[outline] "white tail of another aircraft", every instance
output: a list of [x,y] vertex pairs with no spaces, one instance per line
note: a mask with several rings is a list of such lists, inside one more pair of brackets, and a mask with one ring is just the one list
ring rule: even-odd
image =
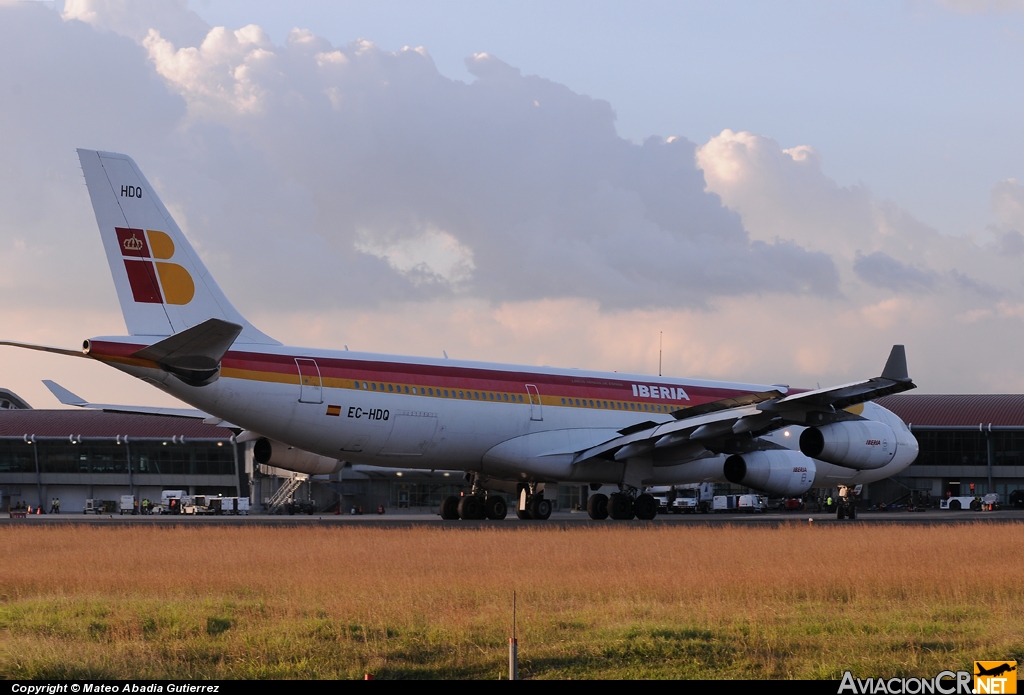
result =
[[169,336],[198,325],[212,317],[243,326],[238,342],[280,345],[246,321],[227,299],[133,160],[122,154],[79,149],[78,153],[129,335]]

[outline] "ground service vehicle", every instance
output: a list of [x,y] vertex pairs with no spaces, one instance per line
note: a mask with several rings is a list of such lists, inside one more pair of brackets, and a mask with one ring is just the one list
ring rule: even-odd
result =
[[214,514],[223,515],[247,515],[249,511],[249,499],[246,497],[214,497],[210,499],[210,508]]
[[508,508],[499,492],[515,495],[517,516],[540,520],[549,518],[553,503],[544,495],[544,484],[569,483],[618,486],[618,493],[590,495],[587,511],[593,519],[654,518],[658,504],[644,487],[723,481],[775,495],[799,495],[814,487],[858,484],[886,478],[906,468],[917,457],[918,442],[897,415],[871,402],[875,398],[912,389],[903,346],[894,345],[879,376],[830,388],[799,391],[784,386],[386,355],[286,346],[257,329],[233,307],[134,161],[125,155],[81,149],[78,155],[129,335],[87,338],[80,351],[7,341],[1,344],[96,360],[147,382],[198,409],[196,417],[213,417],[236,428],[239,439],[255,441],[256,462],[309,474],[327,474],[341,469],[342,461],[388,467],[463,470],[471,483],[470,495],[445,499],[440,512],[445,519],[504,518]]
[[767,511],[767,500],[764,496],[753,494],[745,494],[739,496],[737,502],[737,510],[747,512],[763,512]]
[[84,508],[83,509],[83,514],[87,514],[91,513],[96,514],[100,514],[112,512],[115,506],[114,502],[108,500],[92,499],[86,499]]
[[214,514],[215,510],[210,505],[214,497],[203,495],[197,495],[189,497],[183,497],[182,514],[201,515]]
[[982,502],[980,496],[952,496],[939,501],[939,510],[963,510],[980,511],[982,507]]
[[700,491],[699,486],[692,485],[679,487],[676,491],[676,497],[671,511],[675,513],[693,513],[697,512],[700,504]]
[[159,505],[155,505],[153,513],[160,514],[178,514],[182,513],[183,507],[191,502],[186,490],[163,490],[161,493],[161,501]]
[[713,497],[712,506],[712,511],[717,513],[722,512],[738,511],[738,503],[739,495],[719,495]]
[[647,492],[654,497],[657,505],[657,509],[658,513],[669,513],[674,511],[673,508],[676,496],[676,491],[674,486],[657,486],[648,488]]
[[660,486],[648,488],[648,493],[652,495],[657,503],[658,513],[692,513],[698,510],[700,496],[699,485],[684,485],[682,486]]
[[119,515],[128,514],[136,514],[135,499],[134,495],[123,495],[120,497],[119,508]]

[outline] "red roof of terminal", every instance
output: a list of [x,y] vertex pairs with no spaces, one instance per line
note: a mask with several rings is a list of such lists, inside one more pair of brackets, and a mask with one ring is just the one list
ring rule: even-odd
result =
[[992,395],[895,395],[877,399],[876,403],[892,411],[907,423],[916,427],[939,426],[974,426],[983,425],[1024,427],[1024,394],[996,394]]
[[171,438],[175,436],[183,436],[187,438],[208,438],[229,439],[233,433],[229,429],[202,424],[201,420],[188,418],[140,414],[111,413],[95,410],[61,410],[0,410],[0,437],[21,437],[26,434],[40,436],[59,436],[80,435],[84,437],[114,437],[118,435],[145,438]]

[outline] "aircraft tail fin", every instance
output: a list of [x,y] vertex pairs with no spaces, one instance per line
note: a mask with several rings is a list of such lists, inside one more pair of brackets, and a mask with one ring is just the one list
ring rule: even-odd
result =
[[210,318],[242,326],[238,341],[247,343],[280,344],[247,322],[227,299],[133,160],[124,154],[78,149],[79,157],[128,331],[130,335],[170,336],[201,324]]

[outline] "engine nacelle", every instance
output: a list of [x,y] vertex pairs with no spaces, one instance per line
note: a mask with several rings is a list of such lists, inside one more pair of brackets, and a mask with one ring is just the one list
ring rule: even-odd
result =
[[789,496],[802,494],[811,488],[815,477],[816,469],[814,462],[802,454],[791,450],[774,450],[757,451],[749,453],[733,455],[727,458],[724,465],[724,476],[729,482],[759,490],[769,494]]
[[259,464],[272,466],[292,471],[314,475],[325,475],[340,471],[344,464],[342,461],[322,456],[286,445],[282,443],[264,438],[260,438],[255,442],[253,450],[254,460]]
[[897,449],[897,441],[896,434],[888,424],[872,420],[856,420],[839,422],[817,427],[809,427],[800,435],[800,451],[807,456],[838,465],[858,470],[871,470],[883,467],[892,461]]

